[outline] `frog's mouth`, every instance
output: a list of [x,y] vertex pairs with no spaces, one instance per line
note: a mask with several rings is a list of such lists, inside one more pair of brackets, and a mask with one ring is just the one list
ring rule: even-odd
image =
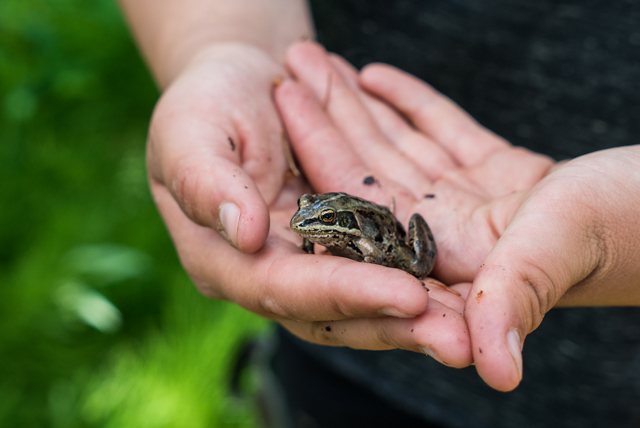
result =
[[296,224],[291,227],[298,235],[316,244],[322,245],[328,248],[332,248],[344,246],[346,245],[355,238],[362,235],[351,230],[347,234],[347,230],[341,230],[340,227],[325,225],[318,221],[314,221],[313,219],[305,219]]
[[291,222],[291,228],[299,235],[306,238],[330,238],[336,235],[335,230],[329,227],[324,226],[316,220],[312,219],[305,219],[298,222]]

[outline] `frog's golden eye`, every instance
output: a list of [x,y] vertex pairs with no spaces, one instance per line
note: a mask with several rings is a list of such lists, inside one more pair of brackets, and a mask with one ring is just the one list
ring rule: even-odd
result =
[[320,220],[324,223],[325,223],[329,224],[334,223],[336,216],[335,210],[327,209],[323,210],[320,214]]

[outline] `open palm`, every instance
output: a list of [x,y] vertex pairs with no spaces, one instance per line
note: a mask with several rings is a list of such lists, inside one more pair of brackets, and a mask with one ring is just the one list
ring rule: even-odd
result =
[[[430,291],[431,299],[462,314],[470,287],[483,261],[493,248],[531,189],[554,168],[554,162],[547,157],[513,146],[479,125],[456,105],[423,82],[390,66],[370,65],[359,74],[341,58],[328,54],[318,45],[305,41],[289,49],[287,65],[297,80],[285,82],[276,90],[276,100],[296,154],[309,182],[316,192],[342,191],[394,208],[398,218],[405,226],[413,213],[419,213],[426,219],[434,233],[439,251],[433,275],[460,292],[462,296]],[[414,321],[409,332],[391,321],[379,327],[403,349],[416,349],[410,344],[417,343],[431,350],[429,354],[446,364],[458,366],[472,362],[461,343],[471,343],[459,339],[466,331],[453,332],[453,328],[466,328],[459,324],[447,326],[435,325],[429,309]],[[374,278],[378,274],[372,269],[351,279],[356,283]]]
[[[433,275],[448,284],[472,281],[482,262],[492,249],[514,213],[515,191],[522,195],[546,176],[555,164],[551,159],[522,148],[515,147],[479,125],[455,104],[418,79],[387,65],[370,65],[359,75],[341,58],[329,55],[315,43],[301,43],[289,50],[288,65],[299,83],[288,82],[278,89],[276,98],[297,156],[310,183],[316,192],[342,191],[386,205],[394,204],[397,216],[404,225],[415,211],[426,219],[436,237],[439,252]],[[365,94],[359,84],[370,92]]]
[[[515,148],[478,125],[463,111],[424,83],[389,66],[371,65],[358,74],[342,59],[328,55],[318,46],[306,42],[290,49],[288,65],[301,83],[290,83],[280,89],[277,99],[300,160],[314,188],[319,191],[342,190],[380,202],[395,200],[400,218],[404,220],[415,211],[425,216],[433,230],[440,250],[434,275],[461,291],[473,360],[480,375],[492,387],[505,391],[515,388],[523,376],[522,346],[526,335],[536,329],[548,311],[557,306],[640,305],[640,243],[640,232],[635,223],[640,189],[640,145],[598,151],[561,164],[523,149]],[[419,331],[429,330],[434,337],[450,337],[453,326],[439,330],[418,318]],[[448,352],[449,357],[462,349],[442,339],[436,353]],[[450,297],[442,302],[457,310],[459,303]],[[361,182],[361,176],[376,177]]]

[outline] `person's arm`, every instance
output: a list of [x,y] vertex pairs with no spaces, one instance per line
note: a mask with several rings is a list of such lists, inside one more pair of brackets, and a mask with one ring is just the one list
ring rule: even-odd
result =
[[262,49],[278,61],[282,60],[286,48],[293,42],[304,38],[309,39],[314,36],[310,14],[305,0],[152,0],[120,0],[121,5],[142,52],[160,87],[165,88],[180,72],[190,60],[202,50],[224,43],[245,44]]

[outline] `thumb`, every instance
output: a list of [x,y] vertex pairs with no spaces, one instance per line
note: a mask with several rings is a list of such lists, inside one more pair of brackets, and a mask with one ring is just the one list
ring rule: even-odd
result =
[[[571,205],[570,199],[565,202],[555,193],[534,191],[519,210],[480,268],[466,302],[465,315],[469,326],[477,372],[489,386],[501,391],[513,390],[522,379],[523,373],[522,347],[526,336],[538,327],[544,316],[558,301],[569,288],[588,277],[598,266],[601,257],[598,243],[594,236],[592,224],[587,210],[582,211]],[[514,195],[514,212],[519,204],[515,200],[521,196]]]
[[[188,218],[194,223],[215,229],[232,245],[243,252],[252,253],[261,248],[269,232],[269,213],[267,204],[262,195],[263,190],[274,195],[282,183],[263,181],[268,188],[260,189],[252,177],[261,177],[261,171],[254,165],[251,176],[244,170],[252,163],[241,157],[241,152],[248,152],[242,139],[235,131],[224,131],[224,127],[212,126],[203,131],[196,126],[183,126],[177,119],[175,122],[152,126],[149,136],[147,160],[152,192],[156,195],[156,188],[163,186],[170,192]],[[266,173],[276,166],[261,167]],[[272,155],[275,161],[268,164],[277,164],[277,155]],[[285,174],[270,174],[282,178]],[[269,147],[266,142],[260,146]]]
[[190,220],[197,224],[213,228],[234,247],[246,253],[252,253],[261,248],[269,232],[269,215],[268,208],[256,184],[240,166],[223,158],[212,156],[207,158],[183,159],[178,168],[160,181],[151,176],[153,196],[158,186],[166,187]]

